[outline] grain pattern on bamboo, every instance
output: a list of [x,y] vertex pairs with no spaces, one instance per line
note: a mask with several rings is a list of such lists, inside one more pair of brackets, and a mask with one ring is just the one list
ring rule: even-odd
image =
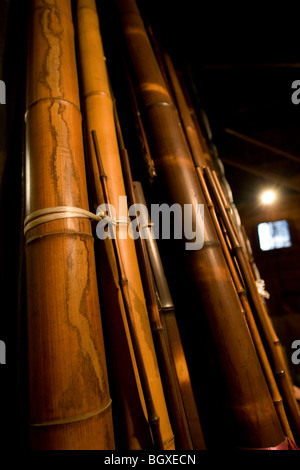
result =
[[[29,386],[31,448],[36,449],[114,449],[114,439],[109,391],[95,266],[94,247],[90,221],[82,218],[71,218],[50,221],[28,231],[26,235],[28,322]],[[71,2],[67,0],[45,1],[32,1],[28,56],[26,131],[26,216],[37,210],[60,206],[68,206],[89,209],[87,193],[80,108],[71,7]]]

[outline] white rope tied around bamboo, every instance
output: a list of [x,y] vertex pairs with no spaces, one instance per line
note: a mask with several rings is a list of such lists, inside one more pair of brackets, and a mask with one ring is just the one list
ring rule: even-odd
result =
[[257,288],[260,295],[266,299],[269,299],[270,297],[270,295],[268,291],[266,291],[265,286],[265,281],[262,279],[257,279],[256,282]]
[[112,218],[104,213],[103,211],[99,211],[95,214],[91,212],[81,208],[66,206],[56,206],[56,207],[41,209],[34,212],[25,218],[24,225],[24,236],[30,230],[34,228],[39,225],[49,222],[62,219],[71,218],[85,218],[94,220],[99,222],[104,219],[109,223],[115,226],[123,224],[128,226],[131,222],[130,218],[126,217],[120,217]]

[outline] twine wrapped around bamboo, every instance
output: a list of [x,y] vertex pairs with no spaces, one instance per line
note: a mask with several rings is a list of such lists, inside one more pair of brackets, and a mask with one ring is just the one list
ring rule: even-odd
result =
[[[27,295],[28,301],[28,351],[31,448],[36,449],[66,450],[73,449],[114,449],[114,438],[109,389],[99,303],[91,222],[87,219],[72,217],[43,223],[26,232]],[[59,206],[76,207],[89,210],[88,203],[79,96],[75,55],[74,35],[70,0],[41,1],[35,0],[31,6],[30,36],[28,52],[27,104],[26,121],[26,216],[36,211]]]
[[[178,120],[177,112],[170,97],[154,55],[135,1],[131,0],[114,0],[121,25],[123,41],[132,74],[139,104],[142,110],[151,152],[155,163],[158,175],[163,182],[169,203],[191,204],[194,209],[194,223],[196,204],[204,204],[205,235],[203,248],[196,251],[184,251],[184,243],[181,249],[185,270],[177,273],[179,284],[186,280],[187,295],[194,299],[194,313],[198,310],[203,312],[212,350],[218,364],[219,379],[224,387],[224,392],[219,399],[233,424],[229,438],[223,435],[222,439],[231,447],[263,448],[277,445],[285,439],[247,326],[233,282],[199,184],[193,162]],[[193,317],[190,322],[186,322],[186,327],[192,332]],[[192,347],[197,357],[197,343]]]
[[[115,127],[113,108],[113,102],[110,90],[103,49],[95,0],[79,0],[77,4],[79,57],[81,70],[83,99],[85,108],[85,125],[89,158],[95,181],[99,181],[100,176],[91,133],[93,129],[97,136],[101,157],[107,178],[107,186],[111,204],[116,210],[116,216],[119,217],[119,196],[126,196]],[[139,359],[146,367],[146,380],[150,387],[151,397],[158,415],[163,447],[165,450],[174,448],[174,438],[170,423],[154,347],[135,247],[134,241],[127,233],[123,238],[121,232],[122,228],[117,227],[118,246],[122,254],[122,261],[128,282],[130,302],[132,306],[134,335],[138,342],[135,346],[142,353]],[[101,187],[96,183],[95,190],[98,203],[104,203]],[[128,214],[127,206],[124,206],[124,211]],[[131,410],[133,414],[130,418],[134,420],[134,410]],[[142,395],[141,400],[144,404],[144,399]],[[118,337],[114,341],[118,343]],[[141,381],[137,377],[138,384]],[[147,414],[145,406],[144,413]],[[141,396],[141,387],[139,387]]]

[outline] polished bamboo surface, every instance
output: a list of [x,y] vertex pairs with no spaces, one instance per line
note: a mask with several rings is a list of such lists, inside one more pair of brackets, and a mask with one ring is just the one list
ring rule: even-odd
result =
[[[28,344],[30,423],[31,445],[32,449],[114,449],[114,436],[98,292],[95,264],[94,245],[90,220],[75,217],[46,222],[28,231],[26,237],[27,290],[28,306]],[[67,206],[89,210],[83,144],[71,4],[70,0],[58,0],[51,2],[36,0],[31,3],[31,18],[29,29],[26,129],[26,216],[36,211],[59,206]]]
[[[213,163],[207,156],[205,142],[199,127],[195,125],[190,110],[192,105],[188,103],[188,95],[187,90],[183,91],[176,71],[170,57],[165,53],[166,66],[174,95],[173,96],[177,104],[186,138],[193,158],[199,181],[202,190],[227,263],[246,318],[249,329],[251,333],[262,368],[264,372],[275,407],[285,435],[294,441],[294,437],[286,414],[282,398],[280,393],[262,340],[249,301],[248,296],[252,291],[245,289],[243,283],[247,278],[246,286],[249,286],[249,275],[245,276],[246,257],[245,256],[243,266],[231,254],[233,247],[238,248],[240,253],[244,249],[239,234],[242,230],[239,222],[239,217],[233,217],[232,209],[229,205],[228,199],[222,189],[219,177],[215,171],[211,173],[209,168],[213,168]],[[213,201],[221,198],[221,194],[226,208],[223,212],[221,216],[220,203],[215,206]],[[210,183],[208,188],[204,175],[213,175],[209,179]],[[253,289],[257,290],[253,278],[252,283]],[[228,222],[231,221],[232,229],[228,228]],[[249,268],[246,273],[250,273],[250,258],[249,261]],[[223,222],[219,221],[218,215],[220,215]],[[226,224],[227,230],[222,231]],[[233,237],[233,230],[236,235]],[[215,181],[215,186],[213,183],[213,178]]]

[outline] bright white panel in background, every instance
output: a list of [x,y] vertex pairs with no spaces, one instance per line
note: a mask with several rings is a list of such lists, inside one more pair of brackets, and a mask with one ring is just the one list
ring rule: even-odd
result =
[[258,225],[258,230],[259,242],[261,250],[266,251],[277,249],[284,248],[292,246],[289,227],[287,220],[278,220],[280,221],[262,223]]

